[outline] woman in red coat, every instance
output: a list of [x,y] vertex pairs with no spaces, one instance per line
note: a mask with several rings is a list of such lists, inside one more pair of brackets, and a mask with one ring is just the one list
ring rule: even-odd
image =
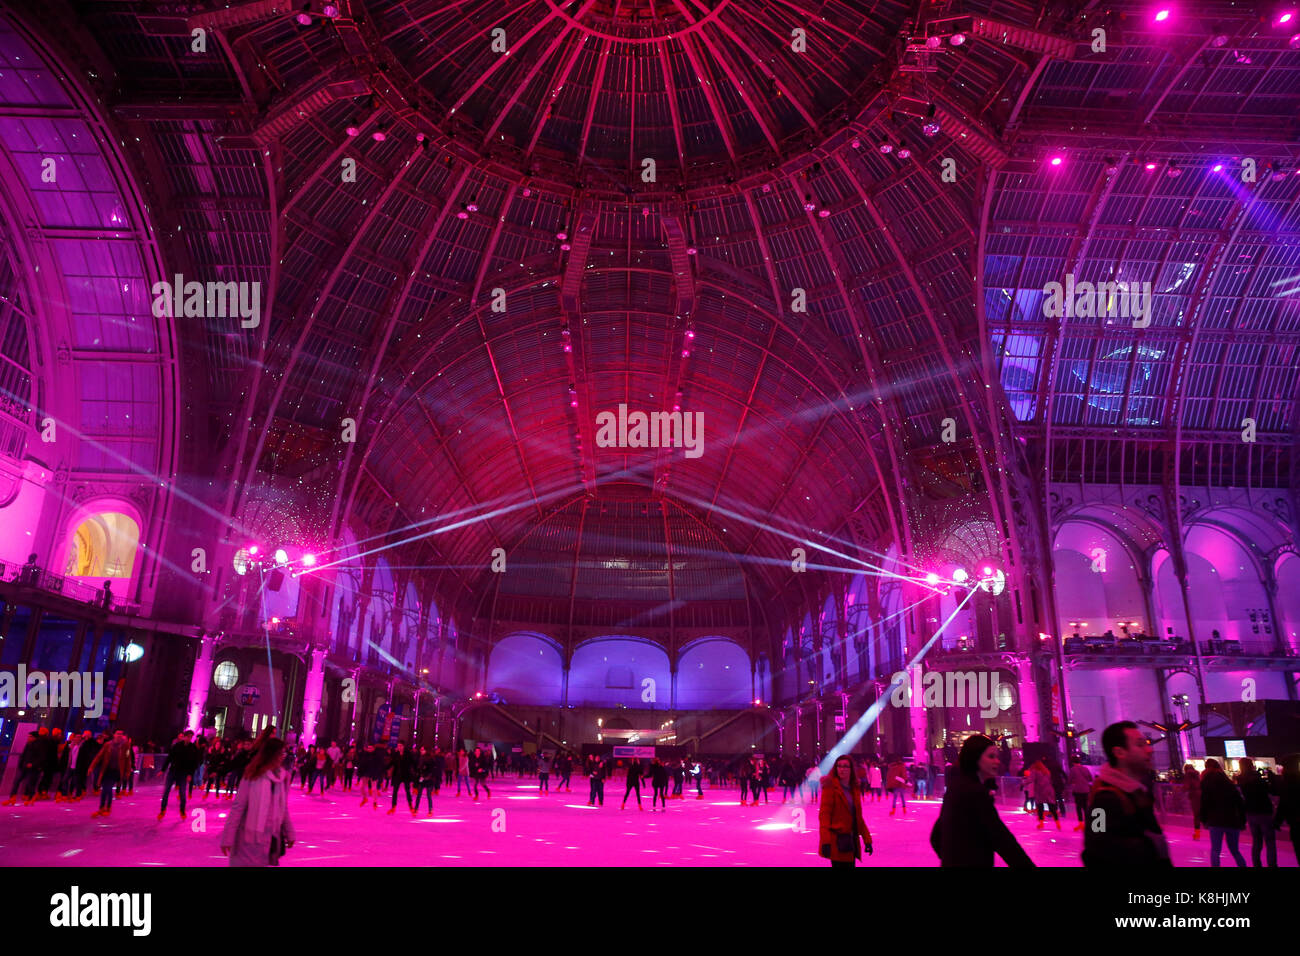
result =
[[851,758],[845,754],[836,760],[832,773],[822,779],[819,812],[819,855],[830,860],[832,866],[853,867],[864,849],[869,856],[873,851],[871,837],[862,813],[861,792]]

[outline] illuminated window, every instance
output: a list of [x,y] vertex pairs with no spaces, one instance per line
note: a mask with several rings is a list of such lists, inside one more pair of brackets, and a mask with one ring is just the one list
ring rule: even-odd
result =
[[218,664],[214,671],[214,683],[223,690],[230,690],[235,687],[239,679],[239,671],[237,665],[230,661],[225,661]]
[[70,576],[87,577],[128,578],[132,573],[139,537],[139,527],[131,517],[117,512],[105,512],[85,518],[78,526],[74,534],[64,573]]

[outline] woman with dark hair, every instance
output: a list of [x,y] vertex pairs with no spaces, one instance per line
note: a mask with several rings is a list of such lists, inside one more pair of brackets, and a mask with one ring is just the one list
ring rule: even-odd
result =
[[230,866],[278,866],[280,857],[295,842],[295,832],[287,808],[288,773],[282,765],[284,741],[272,737],[261,741],[255,748],[244,772],[242,784],[228,816],[220,841],[222,852],[230,857]]
[[392,801],[389,815],[396,814],[399,792],[404,787],[408,809],[415,813],[415,808],[412,802],[412,794],[411,781],[416,776],[413,755],[408,753],[404,742],[398,741],[390,757],[389,766],[391,771],[392,791]]
[[869,856],[873,851],[872,839],[862,813],[862,796],[852,758],[847,754],[837,757],[831,773],[822,779],[819,809],[819,855],[830,860],[832,867],[854,867],[864,848]]
[[1043,829],[1045,825],[1044,816],[1045,809],[1050,811],[1059,831],[1061,825],[1056,804],[1055,791],[1053,786],[1051,772],[1043,760],[1039,759],[1030,767],[1030,777],[1033,794],[1037,809],[1038,821],[1037,829]]
[[1274,820],[1275,827],[1288,826],[1290,831],[1290,839],[1295,850],[1298,863],[1300,863],[1300,755],[1292,755],[1286,758],[1280,788],[1280,797]]
[[991,790],[1000,769],[999,749],[990,738],[974,734],[964,742],[958,758],[958,772],[953,783],[945,792],[940,814],[930,834],[930,843],[944,867],[993,868],[995,852],[1011,868],[1033,868],[1033,863],[997,814]]
[[1223,771],[1217,760],[1210,758],[1205,761],[1205,770],[1201,778],[1201,797],[1202,819],[1210,831],[1211,851],[1211,867],[1219,867],[1223,842],[1227,842],[1229,851],[1240,868],[1248,864],[1239,849],[1239,833],[1245,826],[1245,805],[1241,793]]
[[666,806],[669,777],[667,768],[661,759],[656,758],[652,763],[649,769],[649,774],[652,786],[652,813],[655,809],[656,801],[662,800],[662,809],[666,812]]

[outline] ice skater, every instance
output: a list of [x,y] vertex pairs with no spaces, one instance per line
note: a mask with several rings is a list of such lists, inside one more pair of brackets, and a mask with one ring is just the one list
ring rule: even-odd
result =
[[221,851],[229,857],[229,866],[278,866],[280,858],[295,843],[296,834],[288,811],[287,796],[289,788],[288,773],[282,766],[285,743],[277,738],[268,738],[263,741],[247,766],[238,795],[230,811],[220,839]]
[[638,809],[644,811],[641,799],[641,792],[640,788],[643,771],[641,763],[639,759],[634,758],[630,761],[627,773],[625,793],[620,808],[625,809],[629,794],[635,793]]

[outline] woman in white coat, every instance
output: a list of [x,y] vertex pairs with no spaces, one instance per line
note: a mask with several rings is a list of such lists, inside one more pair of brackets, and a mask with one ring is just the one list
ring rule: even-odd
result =
[[255,750],[246,770],[235,801],[230,810],[221,838],[221,851],[230,857],[230,866],[276,866],[284,853],[295,841],[295,831],[288,812],[287,801],[289,786],[288,773],[282,766],[284,742],[276,738],[263,739]]

